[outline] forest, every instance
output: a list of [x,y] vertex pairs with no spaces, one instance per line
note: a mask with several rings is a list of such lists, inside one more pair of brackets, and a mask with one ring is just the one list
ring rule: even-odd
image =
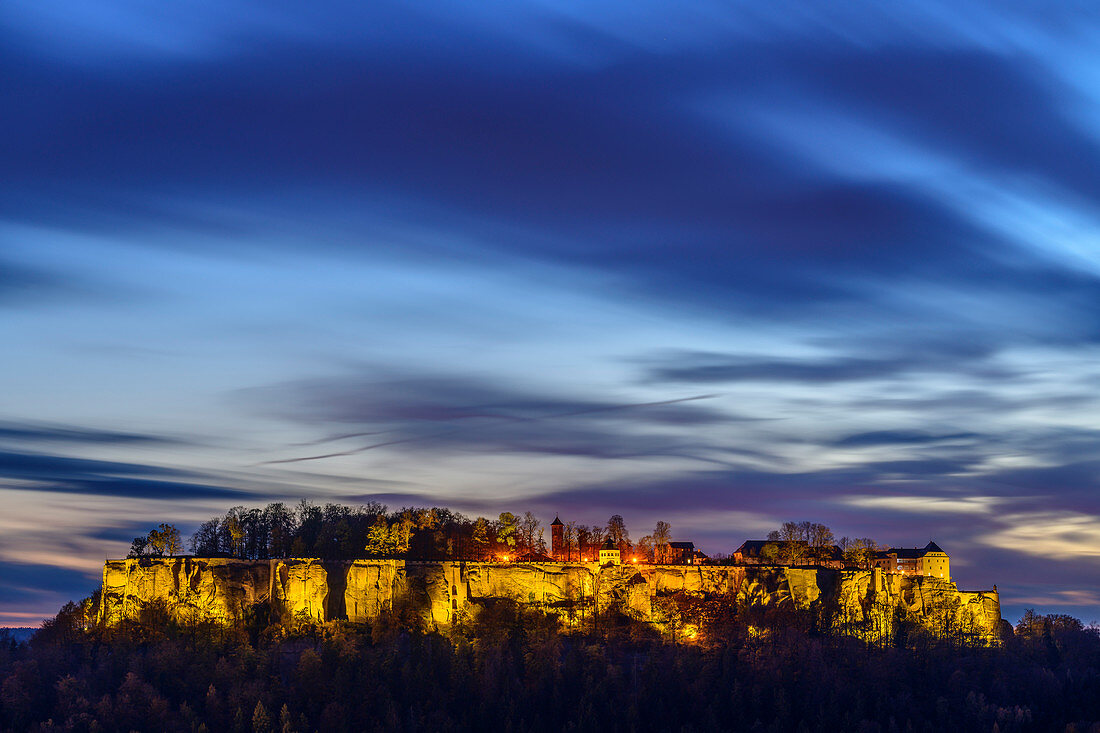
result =
[[[262,508],[233,507],[224,514],[202,522],[185,544],[194,556],[251,559],[311,557],[333,560],[392,557],[420,560],[481,560],[546,555],[549,542],[544,525],[530,510],[521,515],[503,511],[494,519],[481,516],[472,519],[451,509],[406,507],[388,513],[386,506],[374,501],[354,506],[332,503],[321,506],[302,499],[295,507],[277,501]],[[811,563],[832,557],[834,551],[849,567],[869,567],[876,550],[882,548],[870,538],[835,538],[830,528],[817,522],[787,522],[769,534],[763,555],[772,562],[786,564]],[[572,520],[562,523],[562,561],[594,561],[603,542],[609,538],[622,555],[643,562],[668,562],[671,556],[672,528],[668,522],[657,521],[652,531],[633,542],[623,516],[614,513],[604,525],[585,525]],[[128,557],[179,555],[185,546],[178,528],[164,522],[147,534],[133,539]],[[723,563],[730,555],[717,552],[710,560]]]
[[[473,605],[443,631],[430,628],[415,609],[398,605],[369,622],[290,623],[258,605],[236,626],[179,623],[164,603],[150,603],[133,619],[108,627],[95,623],[98,591],[80,603],[69,603],[25,643],[0,633],[0,731],[309,733],[313,731],[669,731],[855,731],[871,733],[962,731],[1100,733],[1100,630],[1069,616],[1027,612],[1014,626],[1004,621],[999,645],[984,646],[902,621],[892,636],[871,644],[792,606],[740,605],[730,594],[667,594],[657,602],[670,623],[651,625],[612,610],[576,627],[538,608],[496,598]],[[254,511],[238,507],[203,524],[186,543],[194,554],[260,558],[284,554],[342,558],[399,552],[424,558],[541,548],[541,526],[531,514],[470,519],[446,510],[303,504],[292,510],[278,503]],[[633,544],[621,517],[613,516],[606,527],[571,527],[571,552],[581,553],[611,535],[638,552],[658,553],[670,534],[667,524]],[[781,548],[832,542],[828,527],[789,523],[770,538]],[[173,554],[183,545],[175,527],[164,523],[135,541],[135,554]],[[869,539],[850,543],[856,552],[867,549]]]
[[892,646],[870,646],[848,636],[825,634],[791,611],[729,608],[699,616],[704,627],[697,643],[674,645],[648,626],[615,616],[581,632],[565,631],[554,617],[504,601],[491,603],[443,633],[426,630],[416,616],[395,611],[366,626],[339,622],[291,630],[258,616],[234,628],[175,626],[165,608],[147,607],[138,621],[104,629],[89,623],[82,604],[69,603],[27,643],[0,636],[0,731],[227,731],[258,733],[328,731],[854,731],[1049,731],[1082,733],[1100,730],[1100,635],[1071,617],[1027,613],[997,647],[970,647],[918,632],[898,637]]
[[[294,507],[274,502],[261,509],[237,506],[200,524],[185,546],[195,556],[258,559],[274,557],[315,557],[329,560],[380,557],[399,557],[422,560],[468,559],[479,560],[507,555],[546,554],[549,541],[544,525],[529,511],[519,515],[504,511],[494,519],[484,517],[470,518],[447,508],[404,508],[389,513],[386,506],[373,501],[355,506],[331,503],[322,506],[303,500]],[[604,539],[610,538],[625,556],[628,552],[645,560],[662,560],[672,538],[670,524],[658,520],[653,531],[633,543],[622,516],[613,514],[605,525],[586,526],[570,520],[563,525],[563,559],[594,559]],[[129,557],[178,555],[184,547],[178,528],[164,522],[147,535],[134,538]]]

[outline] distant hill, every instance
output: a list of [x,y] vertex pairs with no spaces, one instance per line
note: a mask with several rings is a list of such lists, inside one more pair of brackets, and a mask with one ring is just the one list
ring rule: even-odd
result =
[[0,638],[7,636],[13,638],[18,642],[28,641],[38,629],[35,627],[0,627]]

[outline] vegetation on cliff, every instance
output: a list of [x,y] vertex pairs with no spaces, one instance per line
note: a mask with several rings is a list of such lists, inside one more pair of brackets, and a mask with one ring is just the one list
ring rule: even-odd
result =
[[[504,511],[495,519],[480,516],[473,519],[445,507],[406,507],[390,512],[385,505],[372,501],[356,506],[331,503],[320,506],[303,499],[293,508],[279,501],[262,508],[237,506],[200,524],[185,545],[194,556],[254,559],[311,557],[328,560],[348,560],[366,558],[395,558],[425,560],[473,560],[546,554],[548,546],[544,525],[529,511],[519,515]],[[588,526],[571,520],[562,524],[558,560],[594,561],[603,542],[609,539],[622,555],[644,562],[671,563],[673,533],[669,522],[657,521],[652,532],[632,542],[624,517],[614,513],[605,524]],[[871,538],[835,539],[830,528],[816,522],[788,522],[769,534],[762,558],[780,564],[815,564],[828,557],[835,541],[846,566],[868,568],[878,546]],[[163,523],[144,536],[134,538],[128,557],[174,556],[183,551],[180,533],[173,525]],[[721,561],[728,557],[720,552],[714,560]]]
[[555,618],[502,600],[443,634],[424,630],[417,615],[387,614],[367,624],[328,623],[292,633],[257,616],[236,628],[178,626],[162,608],[148,607],[141,621],[112,628],[87,627],[86,608],[71,603],[27,645],[0,640],[0,731],[265,731],[677,731],[1089,731],[1100,725],[1100,636],[1071,618],[1028,615],[1000,649],[959,647],[926,634],[912,634],[889,648],[866,645],[850,637],[820,634],[810,618],[782,610],[755,609],[753,618],[736,614],[703,614],[707,643],[671,644],[651,629],[621,617],[606,617],[597,629],[566,633]]
[[[547,543],[544,527],[530,511],[520,515],[502,511],[496,519],[478,517],[473,519],[445,507],[406,507],[389,513],[386,506],[373,501],[357,506],[329,503],[322,506],[303,500],[294,508],[278,501],[263,508],[232,507],[224,514],[201,523],[186,545],[194,556],[248,559],[311,557],[329,560],[386,557],[429,560],[478,559],[507,554],[546,553]],[[593,558],[604,539],[610,536],[622,552],[634,552],[647,559],[661,559],[667,552],[671,528],[667,522],[658,522],[653,533],[632,544],[622,516],[612,515],[606,526],[588,526],[571,521],[563,526],[563,554],[571,559]],[[147,535],[133,539],[130,557],[174,555],[182,551],[178,532],[172,525],[162,524]]]

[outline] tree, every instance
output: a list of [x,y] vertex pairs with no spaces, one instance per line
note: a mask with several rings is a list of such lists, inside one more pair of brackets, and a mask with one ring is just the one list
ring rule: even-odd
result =
[[578,546],[582,560],[594,561],[597,555],[599,546],[603,543],[603,528],[596,526],[577,525]]
[[576,521],[569,521],[563,529],[563,541],[566,561],[570,560],[572,556],[572,549],[577,545],[578,531],[578,526]]
[[858,538],[852,539],[842,538],[844,563],[864,569],[870,569],[873,565],[878,546],[871,538]]
[[239,558],[244,556],[245,542],[245,529],[237,514],[231,509],[223,523],[223,527],[228,536],[228,548],[230,553],[235,557]]
[[529,552],[534,552],[538,550],[538,544],[540,524],[538,520],[532,512],[527,511],[518,526],[519,542],[520,546]]
[[384,515],[379,515],[369,530],[365,550],[368,555],[382,557],[394,554],[394,545],[391,535],[389,524]]
[[668,522],[662,521],[657,521],[652,535],[652,539],[654,551],[654,560],[658,563],[663,563],[669,560],[669,553],[671,537],[671,526]]
[[630,550],[630,541],[629,534],[622,516],[615,514],[609,518],[607,526],[607,535],[620,551],[624,555]]
[[291,551],[294,529],[294,518],[292,512],[281,502],[268,504],[263,513],[263,522],[268,532],[268,551],[272,557],[287,557]]
[[516,543],[517,518],[511,512],[504,512],[499,515],[496,534],[498,542],[504,545],[506,549],[514,548]]
[[781,541],[779,557],[785,562],[792,564],[800,560],[805,551],[805,542],[803,528],[797,523],[788,521],[783,524],[778,533]]
[[171,556],[178,554],[182,551],[182,544],[179,530],[173,525],[162,523],[158,528],[161,535],[165,553]]
[[127,558],[145,557],[148,553],[148,545],[149,543],[148,536],[134,537]]
[[[294,551],[296,556],[316,555],[316,546],[324,520],[321,508],[304,499],[299,502],[295,512],[297,519],[297,539],[301,540],[300,549]],[[297,548],[296,544],[292,545]]]
[[391,540],[394,554],[401,555],[406,555],[409,551],[411,542],[417,525],[415,512],[404,511],[400,517],[391,527]]
[[252,729],[253,733],[271,733],[272,729],[271,721],[269,716],[261,701],[257,701],[256,705],[253,712],[252,723]]
[[474,525],[471,538],[474,544],[477,554],[479,558],[483,557],[484,553],[490,542],[490,530],[489,521],[484,517],[478,517]]
[[200,556],[214,556],[222,550],[219,546],[220,526],[220,518],[215,517],[202,523],[191,537],[188,544],[193,555]]
[[1024,613],[1021,619],[1015,627],[1015,634],[1017,637],[1030,638],[1040,638],[1048,627],[1048,622],[1044,617],[1034,611],[1034,609],[1029,608]]
[[808,535],[806,539],[811,547],[816,548],[823,548],[828,547],[834,544],[835,540],[834,536],[830,528],[820,523],[810,523],[808,529]]
[[159,556],[178,554],[182,549],[179,531],[172,525],[162,523],[156,528],[150,531],[147,537],[147,546],[151,554]]
[[165,553],[164,539],[158,529],[152,529],[147,536],[147,546],[149,554],[162,557]]

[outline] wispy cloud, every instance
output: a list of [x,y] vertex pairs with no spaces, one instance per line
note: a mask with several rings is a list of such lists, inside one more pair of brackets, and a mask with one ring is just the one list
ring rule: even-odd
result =
[[[362,426],[361,437],[369,438],[361,445],[273,460],[282,463],[346,456],[383,448],[421,452],[475,451],[486,453],[540,453],[595,458],[696,457],[702,461],[707,442],[690,436],[700,428],[744,419],[704,405],[714,395],[696,395],[644,402],[594,400],[540,392],[487,379],[459,376],[428,376],[399,379],[344,377],[303,381],[248,391],[243,398],[260,410],[277,403],[280,415],[308,424],[330,427],[337,424]],[[341,443],[356,434],[335,436]]]
[[178,500],[184,498],[220,498],[231,500],[250,495],[245,491],[230,487],[187,481],[196,477],[193,472],[161,466],[97,460],[35,453],[0,451],[0,482],[5,478],[17,479],[20,489],[30,485],[37,491]]
[[839,502],[866,509],[901,512],[908,514],[926,514],[949,513],[988,515],[1002,502],[999,498],[984,496],[960,497],[955,498],[928,496],[882,496],[850,495],[838,497]]
[[1053,558],[1063,560],[1100,558],[1100,515],[1063,511],[1039,511],[1027,514],[1007,514],[1001,517],[1000,527],[978,538],[980,542],[1002,549],[1027,555]]
[[0,441],[39,443],[96,444],[179,444],[190,442],[181,438],[71,426],[33,422],[0,421]]

